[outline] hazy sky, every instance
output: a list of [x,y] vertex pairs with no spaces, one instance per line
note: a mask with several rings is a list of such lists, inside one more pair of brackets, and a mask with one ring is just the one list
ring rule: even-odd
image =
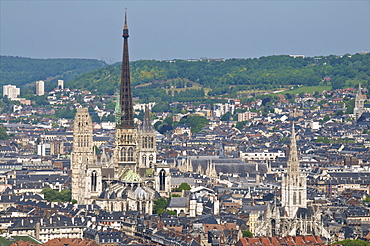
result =
[[283,54],[301,54],[307,56],[354,53],[370,50],[370,1],[277,1],[153,1],[76,1],[72,0],[66,1],[50,0],[36,1],[0,0],[0,55],[7,55],[37,58],[88,58],[103,59],[111,63],[121,60],[122,48],[122,34],[124,10],[127,5],[130,35],[129,42],[131,60],[146,59],[175,59],[207,57],[212,58],[244,58]]

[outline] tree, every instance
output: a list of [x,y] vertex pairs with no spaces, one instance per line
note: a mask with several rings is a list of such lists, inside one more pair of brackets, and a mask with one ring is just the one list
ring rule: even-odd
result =
[[9,137],[7,133],[5,128],[4,127],[0,127],[0,140],[5,140],[9,139]]
[[169,215],[177,215],[175,211],[171,210],[166,210]]
[[183,124],[191,128],[192,133],[196,133],[200,131],[204,126],[208,125],[208,121],[205,117],[201,116],[193,115],[182,117],[179,123],[182,124]]
[[153,209],[153,213],[156,214],[162,214],[165,210],[166,206],[167,208],[168,201],[164,198],[159,198],[154,201]]
[[352,99],[348,101],[347,104],[347,108],[345,113],[348,114],[353,114],[354,110],[355,99]]
[[242,231],[243,237],[253,237],[253,236],[252,232],[251,232],[247,230],[244,230]]
[[353,240],[348,239],[338,242],[334,243],[335,245],[339,244],[337,245],[348,246],[370,246],[370,242],[364,241],[359,239]]
[[370,202],[370,197],[368,196],[367,196],[362,200],[365,202]]
[[231,120],[231,116],[230,112],[229,112],[225,113],[225,114],[221,116],[220,120],[223,121],[227,121]]
[[335,115],[338,116],[342,116],[344,114],[342,110],[338,110]]
[[60,192],[57,191],[49,188],[45,188],[40,192],[45,195],[44,196],[45,200],[46,200],[49,202],[71,202],[71,190],[67,189],[64,189]]
[[240,121],[242,122],[237,122],[236,124],[236,128],[240,130],[242,130],[244,128],[246,121]]
[[330,120],[330,116],[329,115],[325,115],[323,119],[323,122],[326,122]]
[[181,183],[179,187],[177,187],[181,190],[179,191],[186,190],[190,190],[191,188],[189,184],[187,183]]

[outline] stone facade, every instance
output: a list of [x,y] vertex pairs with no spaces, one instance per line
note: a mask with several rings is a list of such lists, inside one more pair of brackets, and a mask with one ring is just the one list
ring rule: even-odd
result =
[[307,206],[307,202],[306,193],[307,195],[306,177],[302,176],[300,169],[297,150],[295,129],[293,124],[291,139],[290,154],[287,165],[287,172],[283,178],[282,187],[282,193],[281,206],[278,206],[276,202],[269,204],[260,222],[255,229],[255,236],[280,236],[315,235],[323,236],[330,239],[330,235],[322,225],[321,214],[318,210],[310,206]]
[[361,85],[359,85],[358,91],[356,95],[355,101],[354,114],[356,120],[357,120],[361,117],[362,113],[366,112],[366,109],[364,107],[364,103],[366,99],[366,95],[363,95],[361,90]]
[[97,204],[103,209],[109,211],[137,211],[152,214],[152,210],[154,198],[160,195],[168,197],[170,192],[170,170],[168,165],[156,165],[156,134],[151,124],[149,110],[146,106],[143,124],[139,130],[134,126],[128,52],[128,29],[126,16],[123,33],[124,41],[124,48],[122,66],[122,73],[119,98],[116,108],[116,129],[113,156],[107,156],[104,151],[98,163],[94,150],[92,122],[87,109],[78,109],[74,125],[74,138],[72,160],[72,197],[80,204]]
[[76,199],[79,204],[89,204],[95,196],[96,199],[100,194],[102,190],[102,183],[101,166],[98,162],[94,151],[92,121],[87,108],[78,108],[76,114],[74,124],[74,142],[71,160],[72,170],[72,199]]

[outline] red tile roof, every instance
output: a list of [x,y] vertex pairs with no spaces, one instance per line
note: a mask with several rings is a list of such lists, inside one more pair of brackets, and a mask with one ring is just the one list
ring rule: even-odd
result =
[[311,235],[313,236],[309,236],[277,237],[270,237],[248,238],[241,238],[236,244],[236,246],[255,246],[259,245],[274,246],[284,245],[295,246],[301,246],[306,245],[304,246],[317,245],[324,245],[320,236],[319,236]]

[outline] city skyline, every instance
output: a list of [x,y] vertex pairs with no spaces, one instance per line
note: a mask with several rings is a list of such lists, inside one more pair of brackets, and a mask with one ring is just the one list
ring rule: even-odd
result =
[[123,21],[123,12],[127,5],[129,18],[131,49],[130,60],[149,59],[158,60],[212,58],[249,58],[280,54],[312,56],[335,54],[356,53],[369,50],[370,44],[370,35],[367,31],[370,26],[370,2],[364,1],[229,1],[96,1],[7,1],[1,0],[1,26],[0,51],[1,55],[17,56],[37,58],[87,58],[104,60],[111,63],[120,61],[122,53],[116,51],[121,49]]

